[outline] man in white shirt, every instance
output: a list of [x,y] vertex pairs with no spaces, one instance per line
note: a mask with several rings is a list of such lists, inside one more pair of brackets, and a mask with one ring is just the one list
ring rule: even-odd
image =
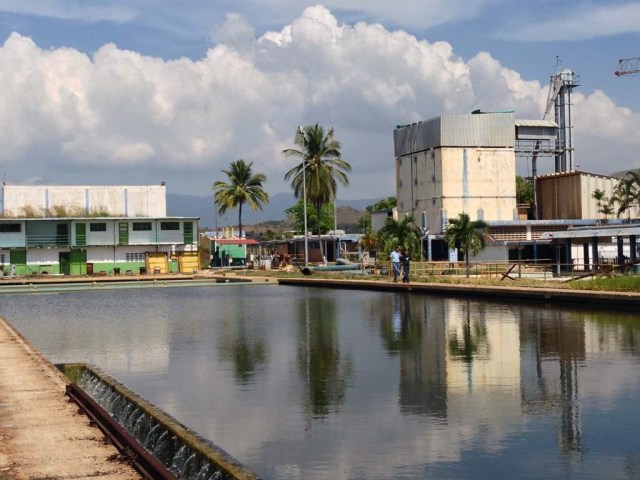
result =
[[394,250],[392,251],[389,258],[390,258],[392,264],[393,280],[396,283],[400,272],[401,261],[400,252],[400,248],[399,246]]

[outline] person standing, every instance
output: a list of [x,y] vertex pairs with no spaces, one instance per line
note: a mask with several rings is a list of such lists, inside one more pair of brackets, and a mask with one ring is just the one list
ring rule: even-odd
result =
[[401,262],[400,253],[400,248],[398,245],[391,253],[389,258],[390,258],[392,266],[393,277],[393,281],[396,282],[400,273]]
[[407,249],[404,249],[401,258],[403,276],[402,279],[403,283],[409,283],[410,263],[410,257],[409,253]]

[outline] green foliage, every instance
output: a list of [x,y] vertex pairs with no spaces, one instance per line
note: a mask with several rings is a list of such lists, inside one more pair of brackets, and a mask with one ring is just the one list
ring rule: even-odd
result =
[[231,162],[229,170],[221,170],[227,175],[229,182],[217,181],[213,184],[214,195],[214,199],[218,208],[218,213],[223,214],[229,209],[233,209],[238,208],[238,230],[240,235],[242,232],[242,208],[245,203],[249,205],[253,211],[262,210],[263,203],[268,203],[269,197],[267,193],[263,190],[262,186],[266,179],[265,175],[260,173],[254,174],[252,170],[253,162],[247,163],[242,159]]
[[396,197],[388,197],[385,199],[383,199],[372,205],[366,207],[364,214],[359,218],[359,226],[362,232],[366,233],[370,232],[372,227],[371,214],[373,212],[391,209],[397,207],[397,201]]
[[460,213],[457,218],[451,219],[444,234],[444,238],[445,242],[451,249],[456,248],[464,252],[467,277],[469,277],[469,253],[476,255],[480,253],[485,247],[485,241],[484,236],[487,230],[487,224],[481,220],[471,221],[469,215],[465,213]]
[[378,236],[370,230],[365,232],[360,240],[360,245],[364,250],[369,251],[376,250],[378,246]]
[[326,134],[323,127],[317,124],[298,129],[294,138],[294,145],[299,148],[284,149],[282,153],[287,157],[293,156],[303,160],[286,173],[284,179],[290,182],[296,198],[301,198],[306,190],[307,201],[315,206],[316,213],[321,212],[322,206],[336,198],[338,182],[346,187],[349,183],[347,173],[351,171],[351,166],[346,161],[342,160],[340,151],[341,145],[334,137],[334,131],[332,127]]
[[411,257],[416,259],[421,257],[421,233],[419,229],[415,224],[412,216],[409,215],[404,217],[399,221],[392,218],[387,218],[384,225],[377,234],[378,240],[379,256],[388,256],[393,249],[398,246],[405,248],[409,251]]
[[[334,208],[332,202],[327,202],[321,208],[320,223],[318,226],[318,218],[317,211],[307,205],[307,225],[308,229],[313,231],[315,227],[315,232],[325,233],[333,229],[334,223]],[[304,233],[304,206],[302,200],[299,200],[295,205],[285,210],[285,212],[290,221],[294,224],[294,229],[298,232]]]
[[517,204],[532,204],[534,201],[534,194],[533,183],[531,179],[528,179],[521,176],[516,176],[516,200]]
[[620,179],[614,189],[613,195],[609,201],[609,206],[618,205],[616,212],[618,219],[624,212],[630,212],[631,207],[640,204],[640,174],[636,171],[629,171],[626,176]]
[[370,206],[366,207],[366,211],[370,213],[377,211],[388,210],[397,207],[397,201],[396,197],[388,197],[385,199],[383,199],[374,204]]
[[573,289],[585,290],[608,291],[636,292],[640,294],[640,275],[619,275],[612,277],[599,277],[586,281],[574,282],[568,285]]

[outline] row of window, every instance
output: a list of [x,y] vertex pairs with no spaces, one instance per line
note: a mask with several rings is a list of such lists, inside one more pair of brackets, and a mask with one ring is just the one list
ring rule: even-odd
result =
[[[0,223],[0,233],[21,233],[21,223]],[[160,230],[165,231],[180,231],[180,224],[176,221],[168,221],[166,222],[160,222]],[[132,231],[152,231],[152,222],[132,222]],[[102,222],[89,223],[89,230],[92,232],[106,232],[106,223]]]
[[140,262],[145,261],[146,257],[146,253],[126,253],[125,256],[125,260],[128,262]]

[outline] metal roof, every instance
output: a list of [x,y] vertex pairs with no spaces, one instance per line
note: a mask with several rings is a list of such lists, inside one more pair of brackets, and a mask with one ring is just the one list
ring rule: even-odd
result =
[[248,239],[244,238],[238,239],[219,239],[208,237],[213,241],[218,244],[225,245],[257,245],[259,242],[254,239]]
[[545,127],[556,128],[558,127],[557,123],[551,120],[545,120],[523,119],[515,119],[514,123],[516,127],[526,126],[527,127]]
[[615,226],[608,226],[589,228],[570,229],[565,231],[553,232],[545,232],[541,235],[541,239],[587,239],[595,237],[631,236],[632,235],[640,236],[640,225],[617,225]]

